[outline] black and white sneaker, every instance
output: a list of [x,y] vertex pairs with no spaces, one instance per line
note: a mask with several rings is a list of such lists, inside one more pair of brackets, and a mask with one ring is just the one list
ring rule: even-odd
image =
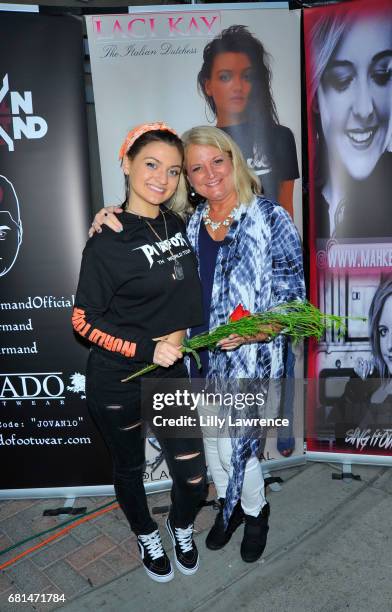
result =
[[193,539],[193,524],[192,524],[185,528],[176,528],[171,525],[169,517],[166,522],[166,527],[173,542],[175,555],[175,561],[178,568],[184,575],[192,575],[198,570],[199,564],[199,554]]
[[151,579],[158,582],[167,582],[172,580],[174,576],[174,572],[169,559],[163,547],[159,531],[156,530],[149,534],[142,534],[137,537],[137,542],[142,561],[146,572]]

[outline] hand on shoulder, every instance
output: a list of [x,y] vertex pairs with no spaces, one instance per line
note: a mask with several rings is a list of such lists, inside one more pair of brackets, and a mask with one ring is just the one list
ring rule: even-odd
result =
[[105,225],[115,232],[120,232],[123,230],[123,226],[117,217],[115,213],[119,214],[123,212],[123,210],[121,207],[112,205],[103,208],[98,211],[95,216],[93,220],[92,224],[87,235],[91,238],[95,233],[102,233],[102,226]]

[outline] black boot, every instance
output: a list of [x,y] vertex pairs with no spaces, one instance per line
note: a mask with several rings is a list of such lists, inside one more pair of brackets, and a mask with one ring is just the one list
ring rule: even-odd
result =
[[257,517],[245,515],[245,523],[244,536],[241,545],[241,556],[243,561],[250,563],[257,561],[261,556],[265,548],[267,539],[267,535],[269,528],[268,523],[268,519],[270,512],[269,502],[263,506],[261,511]]
[[217,515],[213,526],[209,532],[206,539],[206,545],[209,550],[218,550],[224,547],[240,524],[243,522],[244,516],[240,501],[237,503],[229,520],[227,531],[224,527],[223,514],[223,510],[225,502],[225,498],[219,498],[220,509]]

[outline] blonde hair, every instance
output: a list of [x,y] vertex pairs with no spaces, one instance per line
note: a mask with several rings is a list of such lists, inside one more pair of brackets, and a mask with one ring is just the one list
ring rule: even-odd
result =
[[381,378],[392,378],[381,351],[380,344],[380,337],[379,324],[385,303],[392,295],[392,278],[388,277],[387,279],[380,283],[373,297],[369,311],[368,323],[369,327],[369,336],[371,347],[373,352],[374,360]]
[[339,15],[326,15],[323,13],[313,25],[310,34],[310,44],[312,55],[312,67],[310,83],[311,101],[316,95],[324,73],[330,61],[333,54],[341,41],[347,30],[353,24],[351,15],[351,21]]
[[186,181],[184,173],[184,168],[182,168],[177,187],[175,192],[168,202],[166,202],[166,206],[171,210],[179,215],[184,219],[186,218],[189,213],[193,211],[188,199],[188,193]]
[[248,205],[252,202],[255,195],[261,194],[261,184],[259,178],[249,169],[243,156],[237,144],[223,131],[218,128],[209,126],[197,126],[185,132],[182,136],[185,152],[185,162],[187,155],[187,150],[188,146],[193,144],[200,145],[212,146],[229,155],[232,161],[233,167],[234,183],[238,198],[240,203]]

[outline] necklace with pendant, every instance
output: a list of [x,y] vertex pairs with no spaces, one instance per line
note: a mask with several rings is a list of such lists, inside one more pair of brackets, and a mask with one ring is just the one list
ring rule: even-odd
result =
[[[160,211],[163,217],[164,224],[165,228],[166,242],[167,247],[174,263],[174,270],[172,276],[174,280],[184,280],[184,272],[183,268],[181,264],[175,257],[170,247],[170,242],[168,236],[167,226],[166,222],[165,215],[162,211]],[[143,219],[158,239],[162,242],[164,241],[162,239],[150,223],[144,218]]]
[[231,223],[234,218],[236,213],[240,206],[240,203],[235,206],[224,220],[217,222],[213,221],[210,217],[210,205],[206,204],[205,208],[202,214],[203,220],[206,227],[209,226],[213,232],[217,231],[221,226],[228,227]]

